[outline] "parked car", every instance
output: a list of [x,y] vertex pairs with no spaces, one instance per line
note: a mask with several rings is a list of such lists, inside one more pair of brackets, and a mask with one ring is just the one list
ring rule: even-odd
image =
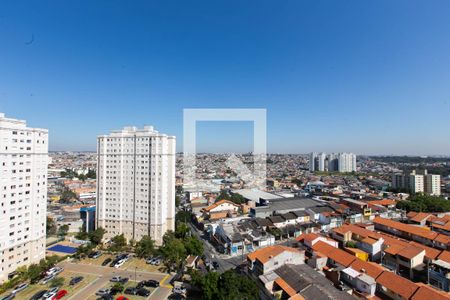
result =
[[53,299],[53,298],[57,293],[57,291],[53,291],[55,292],[48,292],[45,294],[44,295],[42,298],[42,299],[47,300]]
[[159,282],[155,280],[146,280],[139,282],[142,283],[142,286],[151,287],[157,287],[159,286]]
[[10,294],[6,296],[2,298],[0,299],[2,300],[11,300],[15,298],[15,294]]
[[130,295],[136,295],[138,290],[136,288],[132,287],[129,287],[125,289],[124,293]]
[[148,264],[155,265],[159,266],[160,265],[162,260],[161,259],[160,257],[156,257],[149,259],[145,262]]
[[98,296],[104,296],[102,295],[108,294],[110,293],[110,289],[104,288],[103,288],[99,290],[94,294]]
[[59,289],[58,287],[54,287],[56,288],[52,288],[45,293],[42,297],[42,299],[49,300],[47,299],[52,299],[53,297],[54,296],[55,296]]
[[125,277],[117,276],[113,276],[115,277],[112,277],[110,281],[113,282],[119,282],[124,284],[129,281],[129,278]]
[[212,264],[212,266],[215,267],[213,268],[217,270],[219,267],[219,263],[217,261],[213,261]]
[[95,259],[99,258],[102,254],[102,252],[100,251],[93,251],[89,253],[88,258],[92,258]]
[[47,290],[42,290],[38,292],[33,295],[30,299],[31,300],[37,300],[41,299],[44,295],[45,294],[47,293]]
[[67,290],[59,290],[56,294],[52,299],[53,300],[58,300],[62,298],[68,294]]
[[21,284],[20,284],[14,288],[14,289],[11,293],[15,294],[18,293],[18,292],[23,290],[28,287],[28,283],[23,283]]
[[72,278],[69,283],[69,285],[75,285],[83,280],[84,277],[80,276],[79,276]]
[[140,288],[139,290],[138,288],[136,295],[138,295],[144,297],[148,297],[150,295],[150,291],[144,288]]
[[104,300],[114,300],[114,297],[110,294],[109,293],[107,294],[102,295],[99,299]]
[[126,261],[127,260],[123,259],[119,261],[113,266],[116,268],[118,268],[122,266]]
[[105,266],[109,264],[112,260],[111,258],[107,258],[102,262],[102,266]]
[[55,278],[55,275],[53,274],[51,275],[49,275],[44,278],[40,281],[40,284],[44,285],[51,281],[51,280]]
[[187,289],[181,286],[178,286],[173,288],[173,292],[177,294],[184,294],[188,291],[185,290]]
[[111,286],[110,293],[111,295],[115,295],[119,293],[123,292],[124,289],[123,286],[119,287],[120,286],[113,286],[112,288]]
[[46,272],[47,277],[48,276],[53,275],[56,275],[62,272],[63,270],[63,268],[59,267],[54,267],[50,269]]
[[129,298],[126,298],[126,297],[122,295],[118,297],[117,296],[116,300],[129,300]]

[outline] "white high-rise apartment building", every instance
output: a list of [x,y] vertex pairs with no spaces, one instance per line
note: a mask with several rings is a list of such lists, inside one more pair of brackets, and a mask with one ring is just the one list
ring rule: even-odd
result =
[[316,171],[341,172],[352,172],[356,171],[356,155],[352,153],[332,153],[327,155],[323,152],[318,154],[315,152],[310,153],[310,165],[309,170],[313,172]]
[[441,177],[440,175],[432,174],[425,174],[424,177],[424,187],[425,193],[436,196],[440,196],[441,194]]
[[411,173],[406,175],[402,173],[392,175],[392,188],[404,188],[408,189],[412,193],[425,193],[431,195],[437,196],[441,195],[441,176],[434,174],[428,174],[427,170],[423,170],[419,171],[413,170]]
[[98,158],[97,175],[97,227],[103,227],[106,231],[105,238],[110,238],[123,233],[128,240],[140,240],[143,236],[148,235],[158,243],[162,244],[162,237],[167,230],[174,230],[175,208],[175,166],[176,144],[175,137],[159,133],[150,126],[146,126],[142,130],[135,127],[126,127],[122,130],[112,132],[108,135],[99,136],[97,148]]
[[48,130],[28,127],[25,121],[16,119],[6,118],[4,114],[0,112],[0,282],[7,280],[9,275],[21,266],[37,263],[45,257],[46,233],[47,178],[48,160]]
[[341,172],[352,172],[356,171],[356,155],[352,153],[339,153],[338,156],[338,171]]
[[320,171],[322,172],[327,170],[326,165],[326,158],[327,158],[326,154],[322,152],[318,154],[314,152],[313,151],[310,155],[310,171]]
[[409,175],[409,188],[412,193],[422,193],[425,191],[424,186],[424,175],[415,174],[415,172]]

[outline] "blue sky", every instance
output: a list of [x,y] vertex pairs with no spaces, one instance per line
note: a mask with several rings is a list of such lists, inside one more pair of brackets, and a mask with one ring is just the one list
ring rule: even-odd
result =
[[[267,108],[268,152],[303,153],[311,151],[351,151],[360,154],[450,154],[450,38],[449,1],[262,1],[41,1],[1,1],[0,6],[0,110],[9,116],[28,120],[29,125],[50,129],[50,150],[95,150],[95,136],[128,125],[152,124],[160,131],[177,136],[180,151],[182,139],[182,108]],[[252,125],[244,122],[236,124],[207,122],[198,126],[198,151],[247,151],[251,149]]]

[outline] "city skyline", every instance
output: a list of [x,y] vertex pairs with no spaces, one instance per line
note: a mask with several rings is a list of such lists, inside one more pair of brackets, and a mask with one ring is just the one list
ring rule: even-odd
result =
[[[60,3],[49,1],[47,6],[42,3],[1,3],[0,36],[4,42],[0,50],[0,111],[16,118],[25,119],[33,126],[39,125],[50,130],[50,150],[95,150],[96,137],[113,128],[149,125],[182,139],[182,113],[184,108],[267,108],[268,153],[350,152],[358,154],[449,155],[450,145],[446,131],[450,126],[447,82],[450,77],[450,46],[446,12],[450,7],[449,2],[437,1],[432,6],[416,1],[361,3],[354,1],[347,3],[257,3],[222,2],[213,4],[201,1],[186,3],[149,3],[137,2],[127,8],[112,2],[83,3]],[[217,151],[207,146],[218,144],[221,140],[235,152],[247,152],[250,145],[241,141],[251,140],[251,126],[216,125],[208,124],[198,148],[200,152]],[[183,151],[181,141],[176,151]]]

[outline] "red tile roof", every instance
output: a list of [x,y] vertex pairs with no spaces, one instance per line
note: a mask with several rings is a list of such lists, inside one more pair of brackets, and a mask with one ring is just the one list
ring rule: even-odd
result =
[[384,287],[406,299],[408,299],[418,290],[418,286],[412,282],[400,276],[388,271],[384,271],[380,276],[376,278],[376,282]]
[[247,258],[253,261],[255,260],[259,260],[263,264],[270,260],[272,258],[286,251],[297,253],[302,253],[304,252],[297,249],[285,246],[279,245],[275,245],[273,246],[269,246],[255,251],[249,254],[248,254]]

